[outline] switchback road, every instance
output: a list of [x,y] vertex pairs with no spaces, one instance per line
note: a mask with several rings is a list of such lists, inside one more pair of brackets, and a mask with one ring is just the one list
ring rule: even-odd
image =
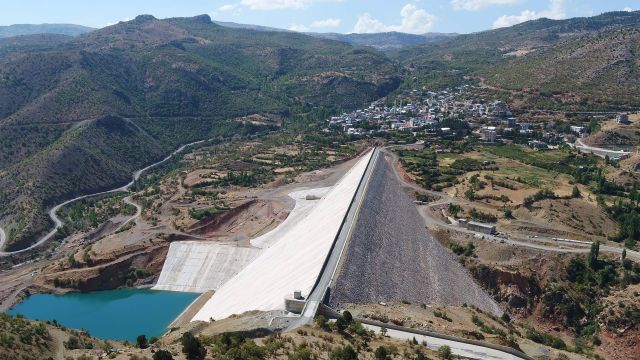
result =
[[[58,218],[57,213],[61,208],[78,200],[104,195],[121,192],[127,192],[141,176],[145,172],[167,161],[177,154],[181,152],[186,148],[198,144],[203,143],[208,140],[202,140],[183,145],[163,159],[139,170],[134,173],[130,182],[123,186],[111,190],[84,195],[68,200],[55,206],[48,212],[49,216],[54,223],[54,228],[36,242],[28,247],[23,249],[8,252],[0,251],[0,257],[4,257],[25,252],[33,249],[43,244],[52,238],[63,225],[63,222]],[[2,228],[0,228],[0,249],[4,249],[5,244],[8,240],[6,234]],[[126,222],[132,221],[140,215],[141,209],[138,205],[132,202],[128,196],[127,203],[136,206],[137,210],[136,215]]]

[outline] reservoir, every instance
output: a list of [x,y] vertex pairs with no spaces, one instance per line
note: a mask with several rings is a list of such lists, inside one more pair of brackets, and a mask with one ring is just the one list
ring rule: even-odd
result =
[[69,328],[87,330],[93,336],[104,339],[135,341],[137,336],[143,334],[148,338],[162,335],[170,324],[199,294],[193,293],[158,291],[143,289],[119,289],[114,290],[84,293],[71,293],[62,295],[48,294],[33,294],[7,312],[12,315],[21,314],[30,319],[45,320],[56,320],[61,324]]

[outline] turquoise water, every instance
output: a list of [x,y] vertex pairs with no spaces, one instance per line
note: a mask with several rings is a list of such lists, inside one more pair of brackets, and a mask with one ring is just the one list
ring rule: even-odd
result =
[[168,326],[199,294],[178,292],[156,291],[144,289],[120,289],[116,290],[83,293],[71,293],[63,295],[45,294],[32,295],[7,312],[12,315],[21,314],[30,319],[45,320],[56,320],[61,324],[69,328],[82,329],[89,331],[91,335],[105,339],[134,341],[138,335],[143,334],[148,338],[162,335]]

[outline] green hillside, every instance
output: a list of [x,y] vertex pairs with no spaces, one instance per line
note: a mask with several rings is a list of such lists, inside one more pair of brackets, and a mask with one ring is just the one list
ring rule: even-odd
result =
[[560,102],[579,105],[583,108],[599,109],[624,108],[636,109],[640,103],[640,26],[584,36],[576,40],[556,46],[516,59],[481,72],[487,83],[493,86],[509,90],[524,90],[528,95],[540,98],[552,98]]
[[526,22],[510,27],[459,36],[441,41],[412,47],[393,53],[393,57],[401,61],[412,76],[407,79],[416,79],[408,85],[415,86],[426,85],[432,87],[447,87],[461,82],[466,75],[475,75],[478,71],[493,68],[514,59],[526,58],[533,54],[554,47],[572,46],[571,43],[583,37],[640,25],[640,11],[634,12],[612,12],[592,17],[560,20],[540,19]]
[[[227,28],[213,24],[208,16],[159,20],[149,16],[140,16],[135,19],[69,39],[61,39],[52,45],[32,37],[24,37],[25,43],[13,41],[0,46],[0,224],[8,233],[10,249],[24,247],[47,229],[46,209],[57,202],[75,195],[108,188],[129,179],[133,170],[161,158],[179,144],[220,133],[229,135],[245,129],[229,126],[226,120],[253,113],[268,113],[287,116],[291,110],[314,107],[351,108],[384,95],[399,85],[396,67],[385,56],[371,49],[359,48],[340,42],[314,38],[297,33],[269,32]],[[21,50],[2,54],[3,45]]]

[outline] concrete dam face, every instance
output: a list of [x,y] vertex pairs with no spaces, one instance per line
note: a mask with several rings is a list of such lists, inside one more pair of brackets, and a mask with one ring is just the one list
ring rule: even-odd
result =
[[303,297],[308,297],[316,282],[343,222],[368,165],[373,152],[370,151],[332,188],[306,216],[281,233],[277,242],[265,249],[252,261],[220,287],[206,304],[199,311],[192,320],[210,321],[209,319],[222,319],[231,315],[253,310],[284,310],[286,297],[292,295],[294,291],[300,291]]
[[369,182],[367,190],[347,248],[339,274],[330,291],[330,306],[338,310],[342,305],[352,303],[358,304],[403,301],[419,304],[429,304],[458,306],[466,303],[498,315],[503,312],[489,295],[477,284],[455,257],[429,234],[411,198],[403,189],[391,166],[385,156],[379,156]]

